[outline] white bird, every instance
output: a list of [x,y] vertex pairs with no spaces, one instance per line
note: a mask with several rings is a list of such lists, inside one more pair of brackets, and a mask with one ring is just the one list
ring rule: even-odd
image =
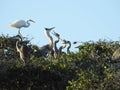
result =
[[20,31],[20,30],[22,27],[26,28],[30,26],[30,25],[29,21],[30,22],[36,23],[32,20],[30,19],[26,21],[22,20],[17,20],[10,23],[10,26],[16,28],[20,29],[18,31],[18,35],[19,33],[21,36]]

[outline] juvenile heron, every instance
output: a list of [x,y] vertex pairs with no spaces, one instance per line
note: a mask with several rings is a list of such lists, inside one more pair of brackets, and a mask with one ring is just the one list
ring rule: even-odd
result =
[[54,58],[57,58],[58,57],[59,49],[57,47],[57,43],[58,43],[60,39],[60,35],[54,31],[53,30],[53,34],[57,39],[56,41],[55,39],[54,46]]
[[61,42],[63,45],[59,47],[58,57],[60,57],[63,52],[62,53],[62,48],[63,50],[66,46],[66,40],[62,40],[61,38]]
[[66,44],[68,44],[67,51],[67,53],[70,53],[71,43],[70,41],[66,41]]
[[22,38],[17,37],[19,38],[16,42],[16,46],[17,52],[19,52],[20,59],[25,63],[30,59],[30,55],[31,49],[32,48],[28,47],[26,43],[23,43],[25,42],[20,39]]
[[49,40],[49,44],[43,45],[45,46],[40,47],[40,50],[43,56],[46,57],[47,57],[49,53],[53,52],[53,39],[51,35],[50,34],[51,30],[55,28],[56,27],[51,27],[53,28],[45,28],[44,32],[46,36]]

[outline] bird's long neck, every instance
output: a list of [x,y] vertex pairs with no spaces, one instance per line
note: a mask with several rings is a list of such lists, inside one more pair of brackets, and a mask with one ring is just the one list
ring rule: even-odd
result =
[[18,52],[20,52],[19,43],[19,41],[16,41],[16,48]]
[[19,47],[19,42],[21,41],[16,41],[16,45],[17,53],[18,51],[20,55],[20,59],[25,63],[25,55],[26,53],[25,54],[26,50],[24,50],[24,45],[23,45]]
[[54,58],[57,58],[59,53],[59,51],[57,47],[57,42],[58,44],[59,40],[58,38],[54,43]]
[[14,37],[16,38],[18,42],[22,42],[23,41],[22,38],[23,40],[22,36],[18,34],[18,35]]
[[72,42],[68,41],[67,42],[69,46],[67,48],[67,53],[71,52],[70,51],[69,49],[71,48],[71,43]]
[[62,53],[62,48],[63,50],[66,46],[66,44],[62,45],[64,46],[60,46],[58,54],[59,54],[59,57]]
[[49,41],[49,45],[52,49],[53,47],[53,40],[52,35],[51,37],[49,31],[45,30],[46,34],[47,38],[48,36]]
[[29,27],[30,25],[29,20],[27,20],[25,27]]
[[54,42],[54,46],[55,52],[58,52],[57,44],[59,41],[59,39],[58,39]]
[[63,50],[66,46],[66,45],[65,43],[62,47]]

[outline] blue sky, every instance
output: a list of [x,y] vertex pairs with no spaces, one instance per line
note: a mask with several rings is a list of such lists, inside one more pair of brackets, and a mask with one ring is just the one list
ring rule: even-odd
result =
[[[33,19],[36,23],[31,23],[31,26],[28,28],[23,28],[22,27],[21,32],[23,36],[27,36],[29,39],[33,38],[31,42],[40,46],[44,45],[48,43],[48,41],[45,35],[44,34],[44,29],[45,27],[49,27],[56,26],[55,31],[59,33],[63,39],[70,40],[71,42],[76,41],[81,41],[83,42],[91,40],[95,41],[99,39],[103,39],[120,40],[120,0],[1,0],[0,5],[0,13],[1,11],[0,18],[0,34],[5,34],[3,35],[9,34],[9,36],[13,36],[17,34],[17,29],[9,26],[9,23],[17,19],[21,19],[25,20],[29,19]],[[72,50],[76,50],[73,48],[77,45],[72,45]]]

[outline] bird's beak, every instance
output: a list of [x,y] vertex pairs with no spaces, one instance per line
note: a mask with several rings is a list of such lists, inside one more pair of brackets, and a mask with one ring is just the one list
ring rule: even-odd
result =
[[34,23],[36,22],[30,19],[28,20]]
[[51,30],[55,28],[56,27],[53,27],[49,29],[51,29]]
[[56,28],[54,27],[50,28],[46,28],[44,29],[48,31],[48,32],[52,31],[52,29]]

